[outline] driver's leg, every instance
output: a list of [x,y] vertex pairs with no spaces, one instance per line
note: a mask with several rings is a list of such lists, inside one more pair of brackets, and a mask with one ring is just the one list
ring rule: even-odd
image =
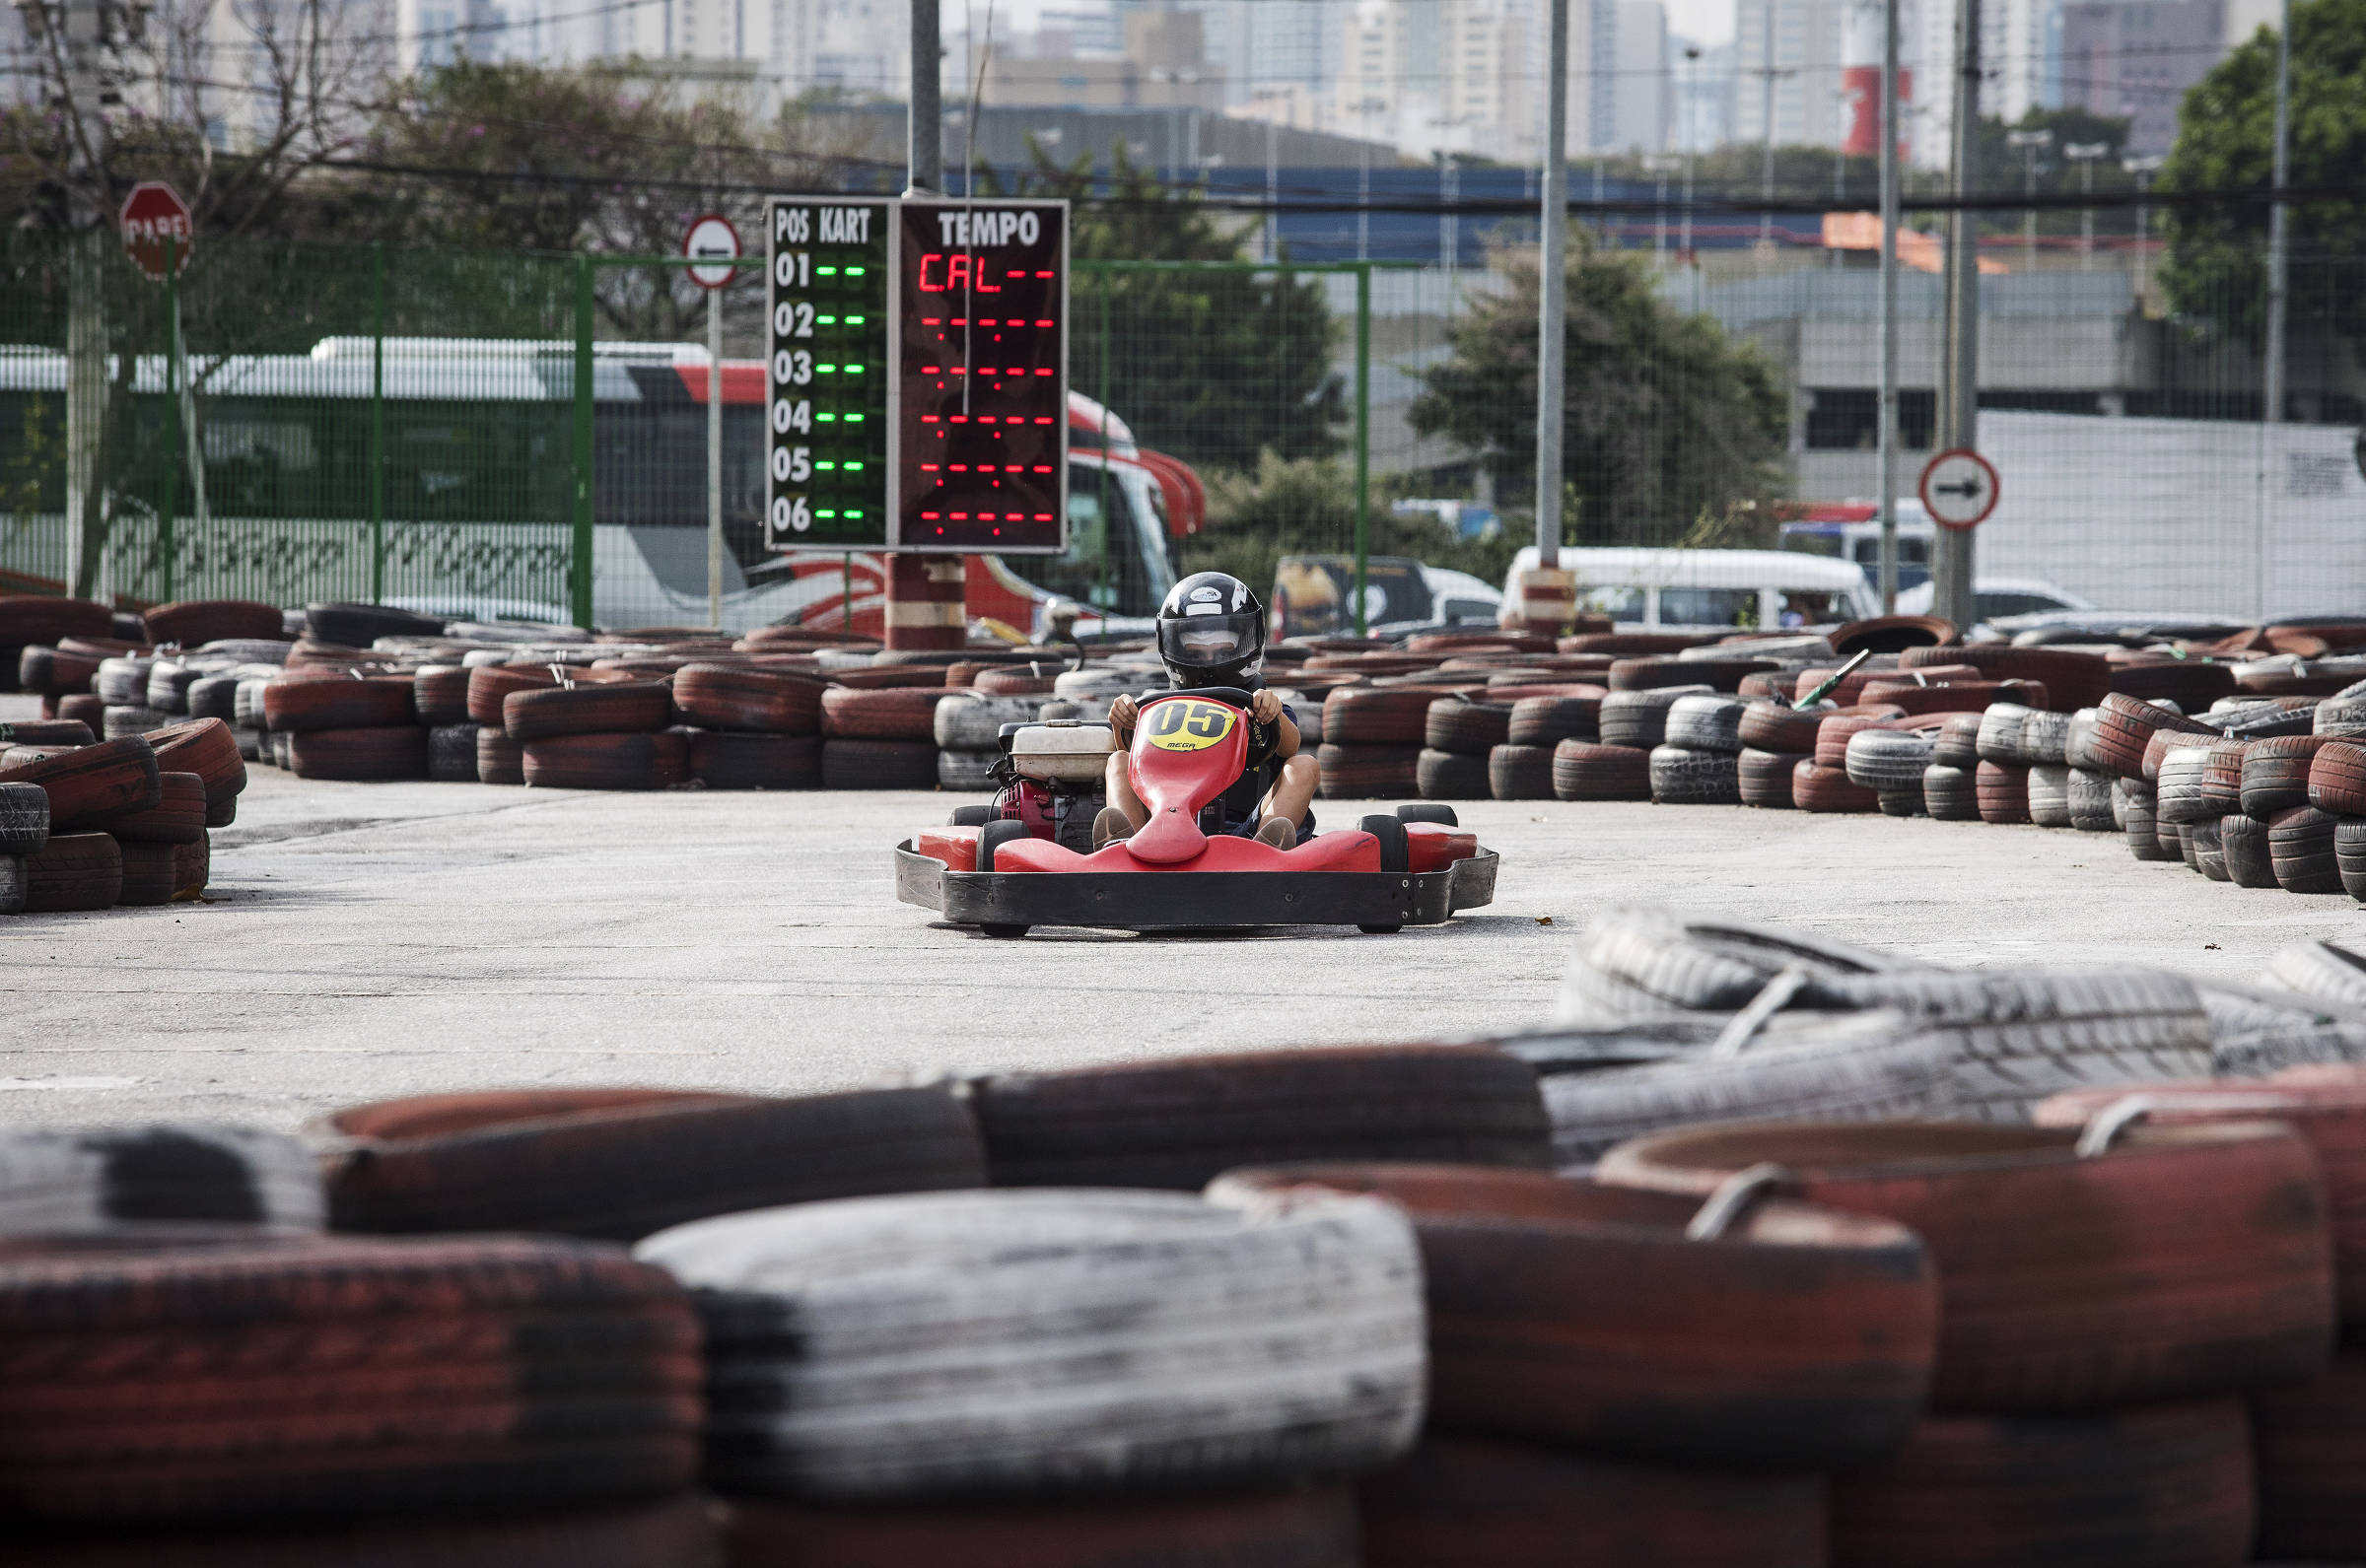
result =
[[1296,826],[1305,816],[1315,795],[1320,780],[1320,767],[1311,755],[1300,753],[1285,760],[1281,765],[1279,776],[1262,805],[1261,824],[1278,821],[1288,825],[1293,843]]
[[1148,814],[1131,785],[1127,753],[1119,752],[1111,755],[1106,764],[1104,778],[1106,804],[1094,821],[1095,850],[1114,840],[1127,837],[1147,823]]

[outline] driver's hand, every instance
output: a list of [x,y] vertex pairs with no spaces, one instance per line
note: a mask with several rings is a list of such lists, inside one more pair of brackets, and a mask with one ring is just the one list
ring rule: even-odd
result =
[[1122,734],[1132,731],[1138,717],[1138,706],[1136,700],[1129,695],[1119,694],[1112,699],[1109,712],[1109,722],[1116,731]]
[[1264,688],[1253,693],[1250,708],[1253,717],[1261,723],[1272,724],[1281,717],[1284,704],[1277,692],[1269,688]]

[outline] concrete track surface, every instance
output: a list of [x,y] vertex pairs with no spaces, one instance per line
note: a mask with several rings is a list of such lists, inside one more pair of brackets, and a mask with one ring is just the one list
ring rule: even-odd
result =
[[[0,921],[0,1121],[53,1123],[201,1116],[291,1127],[327,1107],[397,1095],[502,1085],[636,1083],[801,1092],[968,1069],[1055,1066],[1121,1057],[1317,1043],[1446,1038],[1531,1026],[1547,1016],[1572,930],[1606,903],[1646,900],[1720,919],[1776,922],[1957,965],[2120,960],[2248,981],[2279,945],[2307,936],[2366,938],[2366,913],[2343,897],[2300,897],[2207,882],[2180,865],[2136,863],[2117,836],[1914,820],[1638,804],[1471,803],[1459,809],[1503,859],[1496,903],[1444,926],[1370,937],[1351,929],[1288,928],[1221,939],[1047,930],[1015,943],[942,925],[893,899],[889,846],[954,803],[939,793],[595,793],[454,784],[313,784],[257,768],[235,826],[218,831],[206,903]],[[1338,826],[1373,807],[1324,801],[1319,815]]]

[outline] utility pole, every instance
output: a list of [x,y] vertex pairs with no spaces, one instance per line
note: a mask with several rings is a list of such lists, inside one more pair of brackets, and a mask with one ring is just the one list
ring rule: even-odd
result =
[[2283,197],[2289,183],[2289,166],[2292,0],[2282,0],[2277,46],[2277,68],[2273,122],[2273,161],[2262,422],[2257,477],[2257,535],[2255,543],[2254,615],[2262,620],[2266,613],[2266,560],[2268,545],[2268,488],[2269,443],[2282,420],[2285,401],[2289,209]]
[[2148,289],[2149,209],[2146,201],[2150,177],[2164,166],[2165,159],[2158,155],[2143,157],[2122,158],[2122,169],[2135,177],[2138,197],[2135,210],[2135,293],[2140,307]]
[[66,592],[87,597],[99,589],[104,486],[99,471],[106,398],[107,334],[104,293],[106,205],[104,185],[110,139],[100,70],[104,29],[102,0],[61,0],[63,86],[65,96],[69,214],[67,370],[67,533]]
[[910,0],[909,172],[907,195],[935,194],[942,190],[942,141],[940,84],[941,42],[939,0]]
[[[1960,204],[1950,215],[1944,438],[1948,447],[1977,450],[1980,314],[1977,213]],[[1968,201],[1977,187],[1981,83],[1981,0],[1958,0],[1952,132],[1951,190],[1959,202]],[[1933,551],[1933,612],[1967,630],[1976,622],[1974,530],[1938,528]]]
[[1762,9],[1763,33],[1761,71],[1762,93],[1762,198],[1766,205],[1762,215],[1759,242],[1762,247],[1772,247],[1774,166],[1774,110],[1775,27],[1774,20],[1775,0],[1759,0]]
[[2094,161],[2110,153],[2109,143],[2065,143],[2063,150],[2064,157],[2082,167],[2083,194],[2088,200],[2081,213],[2081,271],[2091,270],[2094,250],[2094,218],[2092,204]]
[[1544,180],[1541,197],[1539,281],[1540,305],[1538,369],[1536,536],[1539,570],[1557,571],[1562,531],[1564,411],[1566,396],[1565,339],[1567,202],[1566,119],[1569,0],[1549,0]]
[[1898,584],[1897,471],[1899,419],[1898,362],[1899,358],[1897,231],[1900,205],[1898,158],[1899,80],[1901,47],[1900,0],[1884,0],[1884,47],[1879,121],[1879,201],[1881,226],[1879,303],[1880,386],[1878,416],[1878,515],[1881,525],[1881,599],[1884,615],[1896,613]]
[[2035,183],[2035,162],[2038,151],[2052,146],[2053,130],[2039,129],[2026,131],[2008,131],[2007,137],[2008,146],[2023,151],[2025,166],[2025,196],[2033,203],[2025,210],[2024,229],[2024,271],[2035,271],[2037,215],[2034,205]]

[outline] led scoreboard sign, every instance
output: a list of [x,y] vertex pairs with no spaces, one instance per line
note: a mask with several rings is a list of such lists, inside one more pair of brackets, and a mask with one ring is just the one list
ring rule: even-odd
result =
[[1016,554],[1060,552],[1067,543],[1067,423],[1068,208],[1063,201],[924,202],[906,199],[898,216],[900,266],[897,358],[897,548]]
[[776,551],[872,549],[925,552],[1057,554],[1067,543],[1068,208],[1066,202],[781,196],[769,206],[768,472],[767,547]]
[[767,369],[768,491],[766,545],[771,550],[880,548],[889,541],[892,485],[893,205],[888,199],[774,198],[768,208],[769,349]]

